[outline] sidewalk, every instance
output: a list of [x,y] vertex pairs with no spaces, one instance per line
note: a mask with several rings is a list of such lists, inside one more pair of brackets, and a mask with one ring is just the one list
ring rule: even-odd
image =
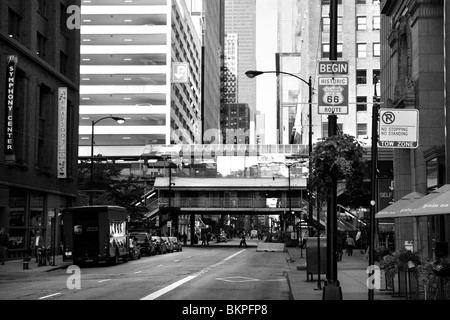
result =
[[[9,260],[5,262],[5,265],[0,265],[0,273],[26,273],[49,272],[57,269],[66,268],[73,264],[72,261],[63,262],[62,258],[62,255],[55,256],[55,261],[54,265],[40,266],[40,268],[33,257],[28,264],[28,269],[24,269],[24,264],[23,259],[19,259]],[[53,260],[50,261],[53,263]]]
[[[302,252],[300,248],[287,247],[287,250],[289,262],[291,266],[291,270],[288,274],[288,278],[293,296],[293,300],[322,300],[324,281],[326,277],[326,270],[321,270],[321,289],[317,290],[319,286],[317,274],[313,274],[313,280],[307,278],[306,263],[306,249]],[[363,259],[363,255],[356,249],[351,257],[344,254],[342,261],[338,262],[338,279],[342,292],[342,300],[368,300],[369,291],[366,285],[367,276],[366,271],[368,265],[368,261]],[[391,296],[394,292],[374,289],[374,300],[405,300],[405,297],[401,298]]]

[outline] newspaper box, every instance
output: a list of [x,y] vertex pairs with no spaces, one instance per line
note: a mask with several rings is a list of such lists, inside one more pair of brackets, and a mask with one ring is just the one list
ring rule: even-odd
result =
[[[307,281],[309,281],[311,276],[311,282],[313,279],[313,274],[318,274],[318,254],[319,254],[317,245],[318,241],[317,237],[306,237],[306,261],[307,277]],[[320,240],[320,274],[326,274],[327,270],[327,237],[321,237]]]

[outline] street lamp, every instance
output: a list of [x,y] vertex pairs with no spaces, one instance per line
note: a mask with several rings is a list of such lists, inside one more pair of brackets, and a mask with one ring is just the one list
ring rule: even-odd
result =
[[[296,78],[308,85],[309,89],[309,97],[308,101],[309,107],[309,132],[308,136],[309,144],[309,160],[312,152],[312,94],[313,96],[312,79],[310,75],[308,82],[302,78],[295,75],[291,73],[280,71],[263,71],[251,70],[244,73],[247,77],[252,79],[260,75],[267,73],[285,74]],[[313,214],[312,193],[312,189],[310,184],[310,180],[308,177],[308,208],[309,222],[309,226],[308,230],[309,236],[312,236]]]
[[90,177],[90,188],[89,205],[92,206],[93,202],[93,181],[94,167],[93,163],[94,155],[94,126],[99,122],[105,119],[111,118],[112,119],[116,121],[118,123],[122,125],[125,121],[126,120],[120,117],[107,116],[99,119],[95,121],[92,121],[91,145],[91,156]]

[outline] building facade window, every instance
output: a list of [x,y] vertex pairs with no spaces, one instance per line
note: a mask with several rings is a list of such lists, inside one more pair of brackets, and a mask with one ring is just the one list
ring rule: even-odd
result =
[[67,25],[67,17],[68,19],[67,11],[67,7],[61,3],[60,6],[60,31],[63,35],[67,35],[68,30]]
[[357,70],[357,77],[356,81],[358,85],[366,85],[367,83],[367,70],[363,69],[359,69],[361,70]]
[[365,124],[357,124],[357,138],[361,138],[360,139],[367,137],[367,124],[363,123]]
[[367,110],[367,97],[359,96],[357,98],[357,112],[366,112]]
[[[328,123],[329,122],[323,122],[322,125],[322,131],[323,137],[327,137],[329,136]],[[343,132],[343,125],[342,123],[338,123],[337,126],[338,133],[341,132]]]
[[373,72],[372,84],[374,85],[375,84],[374,79],[374,77],[377,77],[378,81],[377,84],[380,85],[381,75],[381,73],[379,69],[374,69]]
[[376,57],[380,57],[381,48],[380,43],[373,43],[373,56]]
[[20,39],[21,21],[22,20],[21,16],[14,11],[10,9],[8,9],[8,36],[17,40]]
[[46,128],[50,120],[47,115],[49,109],[52,104],[51,101],[51,89],[43,84],[39,85],[39,113],[38,136],[37,146],[38,144],[37,153],[37,167],[41,170],[46,172],[50,171],[49,162],[50,155],[49,150]]
[[62,51],[60,51],[60,73],[64,75],[67,75],[67,68],[68,56]]
[[360,58],[366,58],[367,56],[367,44],[365,43],[358,43],[357,46],[357,57]]
[[[322,58],[329,58],[330,56],[330,45],[328,44],[322,44]],[[341,44],[337,44],[337,58],[342,58],[343,54],[343,45]]]
[[381,23],[380,16],[373,16],[372,21],[372,29],[375,30],[380,30],[381,28]]
[[367,18],[364,16],[359,16],[361,17],[357,17],[357,30],[366,30],[367,28]]
[[47,11],[47,4],[46,0],[38,0],[38,11],[42,16],[46,17]]
[[[322,17],[322,32],[329,32],[330,30],[330,18],[328,17]],[[342,32],[343,23],[343,19],[342,17],[338,17],[338,22],[337,28],[338,32]]]
[[46,58],[46,46],[47,40],[45,36],[44,36],[39,32],[37,32],[37,55],[44,59]]

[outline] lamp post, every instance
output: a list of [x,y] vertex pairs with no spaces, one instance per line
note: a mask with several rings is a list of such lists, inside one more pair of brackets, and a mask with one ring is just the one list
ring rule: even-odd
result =
[[[308,151],[309,155],[309,160],[312,152],[312,97],[313,93],[312,82],[312,77],[310,76],[308,82],[302,78],[291,73],[280,71],[261,71],[251,70],[244,73],[249,78],[254,78],[262,74],[269,73],[283,74],[291,76],[298,79],[309,86],[309,96],[308,100],[309,108],[308,112],[309,114],[309,130],[308,139],[309,147]],[[309,236],[312,236],[313,215],[312,192],[310,181],[308,178],[308,184],[307,188],[308,190],[308,205],[309,225],[308,229]]]
[[90,190],[89,201],[89,205],[92,206],[93,202],[93,184],[94,178],[93,180],[94,168],[93,162],[94,156],[94,126],[99,122],[105,119],[109,119],[110,118],[116,121],[117,123],[122,124],[126,121],[124,119],[120,117],[107,116],[99,119],[95,121],[92,121],[91,145],[91,155],[90,176]]
[[[171,226],[169,232],[169,236],[172,236],[172,229],[173,229],[175,224],[173,220],[171,206],[171,198],[172,186],[175,186],[175,183],[172,183],[172,172],[171,174],[172,168],[172,162],[170,161],[168,161],[169,177],[169,186],[168,205],[168,210],[169,208],[168,216],[171,222]],[[177,226],[178,228],[178,224],[177,222]]]

